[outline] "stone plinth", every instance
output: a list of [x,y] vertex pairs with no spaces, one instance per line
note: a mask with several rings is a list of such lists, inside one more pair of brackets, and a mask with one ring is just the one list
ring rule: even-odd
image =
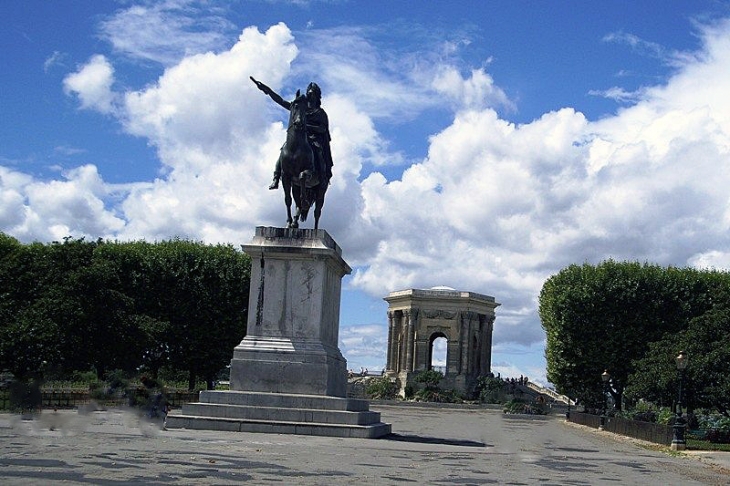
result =
[[291,393],[346,397],[346,362],[338,348],[341,278],[352,271],[342,258],[340,248],[324,230],[299,230],[259,227],[252,242],[242,247],[252,260],[247,335],[234,351],[231,367],[231,390]]
[[167,427],[174,427],[371,438],[389,434],[391,426],[380,422],[380,414],[368,411],[368,401],[346,399],[347,383],[346,362],[338,349],[341,278],[352,270],[342,258],[340,248],[325,230],[316,230],[257,227],[252,242],[242,247],[252,260],[247,333],[241,343],[234,348],[231,364],[230,391],[201,392],[199,403],[185,405],[181,412],[168,415]]

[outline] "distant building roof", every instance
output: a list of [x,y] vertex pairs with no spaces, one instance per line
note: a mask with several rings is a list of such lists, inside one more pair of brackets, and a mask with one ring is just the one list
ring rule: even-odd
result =
[[388,302],[391,306],[411,305],[416,301],[436,301],[445,302],[450,301],[455,305],[460,307],[465,303],[477,304],[479,306],[485,306],[493,309],[499,305],[492,296],[466,291],[459,291],[446,286],[438,286],[427,289],[409,289],[391,292],[384,300]]

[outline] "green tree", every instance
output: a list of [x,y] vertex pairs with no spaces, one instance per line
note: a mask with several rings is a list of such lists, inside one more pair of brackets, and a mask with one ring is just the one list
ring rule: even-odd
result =
[[118,369],[131,372],[138,368],[142,361],[143,334],[134,317],[134,300],[124,293],[115,268],[111,263],[95,257],[93,263],[68,273],[67,299],[75,302],[78,314],[72,326],[65,330],[69,342],[82,343],[77,349],[79,362],[94,369],[100,379],[105,378],[108,371]]
[[24,380],[34,377],[39,377],[43,370],[62,361],[63,350],[59,343],[60,332],[55,322],[44,312],[48,308],[42,300],[36,305],[24,308],[17,313],[12,320],[6,321],[0,329],[0,369],[8,370],[18,378]]
[[170,317],[173,340],[174,357],[177,366],[189,371],[189,387],[193,387],[196,376],[206,380],[210,389],[216,376],[225,365],[230,362],[233,348],[244,338],[246,327],[250,272],[250,259],[229,245],[204,246],[186,242],[172,241],[164,249],[177,284],[168,296],[175,301],[174,313]]
[[49,283],[53,281],[54,277],[53,265],[50,258],[50,247],[39,243],[27,245],[21,245],[11,238],[3,235],[2,242],[2,258],[0,262],[0,306],[8,313],[11,320],[14,315],[40,298],[46,293]]
[[687,326],[690,319],[706,312],[712,305],[713,297],[723,285],[727,285],[729,275],[718,272],[704,272],[692,269],[667,268],[634,262],[621,263],[610,260],[597,265],[571,265],[545,281],[540,296],[539,315],[547,336],[546,356],[547,362],[547,377],[561,393],[571,393],[586,405],[598,405],[602,402],[603,386],[600,376],[605,369],[612,375],[609,390],[619,408],[629,375],[634,371],[633,360],[643,357],[649,343],[658,340],[666,333],[678,332]]
[[12,371],[19,376],[36,374],[46,367],[67,374],[94,368],[101,379],[111,369],[133,370],[142,365],[148,367],[154,375],[165,362],[188,372],[192,386],[198,377],[210,382],[230,359],[233,348],[244,337],[251,259],[229,245],[205,245],[196,242],[175,240],[152,244],[144,242],[117,243],[87,242],[82,239],[65,238],[63,242],[23,245],[0,232],[0,367]]
[[730,298],[718,299],[715,307],[701,316],[692,319],[686,329],[676,333],[668,333],[660,340],[650,344],[647,354],[634,363],[636,370],[630,377],[627,394],[635,399],[642,398],[661,404],[674,404],[678,397],[679,377],[674,358],[683,349],[688,357],[683,394],[686,407],[691,411],[698,407],[715,409],[725,416],[730,416],[730,323]]
[[19,378],[23,379],[38,375],[44,367],[57,365],[61,360],[61,333],[57,325],[53,309],[52,283],[57,280],[50,246],[37,243],[22,245],[14,239],[3,234],[0,240],[0,368],[11,372]]
[[106,259],[113,260],[118,268],[125,295],[131,295],[135,303],[136,321],[143,331],[146,348],[141,352],[143,360],[155,374],[163,362],[168,362],[171,366],[188,372],[190,389],[199,377],[211,384],[218,372],[230,361],[233,349],[245,335],[250,269],[250,258],[230,245],[208,245],[186,240],[171,240],[153,244],[142,242],[121,244],[102,249]]

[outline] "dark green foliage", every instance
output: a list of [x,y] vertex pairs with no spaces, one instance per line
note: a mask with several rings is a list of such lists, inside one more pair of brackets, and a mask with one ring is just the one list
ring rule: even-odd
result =
[[669,407],[657,407],[654,403],[646,401],[640,401],[630,410],[619,411],[615,413],[615,416],[625,419],[646,422],[657,423],[665,425],[669,424],[674,419],[675,415]]
[[521,399],[516,399],[511,400],[505,404],[503,412],[507,414],[517,414],[540,415],[546,415],[547,413],[543,406],[528,403]]
[[39,375],[48,363],[59,363],[64,361],[63,346],[61,342],[61,333],[55,321],[48,315],[47,306],[49,302],[42,300],[34,305],[19,309],[0,322],[0,368],[11,372],[16,378],[24,380],[33,378],[40,379]]
[[440,403],[461,403],[464,401],[464,397],[459,391],[452,389],[443,390],[439,389],[421,389],[415,393],[416,401]]
[[601,374],[606,368],[612,377],[609,391],[618,407],[630,375],[634,370],[634,361],[643,357],[649,348],[649,344],[665,336],[685,329],[691,319],[702,315],[710,309],[723,287],[727,287],[730,277],[726,273],[662,267],[634,262],[619,263],[610,260],[597,265],[571,265],[546,281],[541,291],[539,311],[543,327],[547,335],[547,377],[560,393],[568,394],[589,406],[599,406],[603,399]]
[[369,397],[375,399],[385,399],[387,400],[396,398],[396,383],[384,376],[368,380],[365,391]]
[[414,382],[424,384],[427,389],[437,388],[439,383],[443,379],[443,375],[441,372],[434,370],[427,370],[419,373],[414,377]]
[[719,293],[713,310],[691,320],[687,328],[675,333],[666,334],[661,340],[650,344],[648,352],[634,363],[636,371],[631,375],[627,394],[632,397],[643,398],[656,402],[670,405],[676,401],[680,378],[674,358],[683,349],[688,357],[688,365],[685,371],[683,402],[687,409],[703,408],[716,409],[723,415],[730,417],[730,299],[721,298]]
[[[444,376],[441,372],[434,370],[426,370],[417,374],[413,380],[416,383],[422,384],[422,388],[413,391],[412,395],[416,400],[426,402],[453,403],[459,403],[463,402],[464,398],[457,390],[443,390],[438,386]],[[409,390],[406,390],[406,399],[410,396]]]
[[506,385],[504,381],[498,378],[491,376],[479,376],[477,383],[476,392],[481,403],[502,403],[504,395],[504,390]]
[[700,437],[701,440],[706,440],[712,443],[730,444],[730,417],[714,415],[703,415],[698,417]]
[[219,371],[230,361],[232,350],[244,336],[250,272],[250,258],[228,245],[205,245],[192,241],[175,240],[158,243],[135,242],[127,243],[89,242],[67,238],[61,243],[22,245],[15,240],[0,233],[0,369],[8,370],[23,380],[52,370],[55,374],[68,376],[75,371],[95,370],[98,378],[103,379],[108,371],[116,369],[129,373],[142,367],[148,369],[154,378],[161,367],[166,365],[185,370],[193,385],[198,377],[211,382]]
[[10,410],[16,412],[33,412],[40,411],[42,403],[42,396],[39,382],[35,380],[17,380],[10,384],[9,389],[9,400]]
[[174,240],[155,244],[134,243],[109,256],[122,271],[128,287],[135,290],[136,310],[148,341],[165,343],[161,348],[148,349],[143,359],[154,374],[168,359],[173,367],[188,370],[190,383],[193,387],[197,376],[211,384],[222,367],[230,360],[232,350],[244,336],[250,276],[250,259],[229,245],[207,246],[190,241]]

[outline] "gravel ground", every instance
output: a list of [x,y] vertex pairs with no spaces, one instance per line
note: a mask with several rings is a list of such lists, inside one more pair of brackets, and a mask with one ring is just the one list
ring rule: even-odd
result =
[[383,421],[393,424],[393,435],[376,440],[187,430],[162,430],[161,421],[151,422],[123,409],[82,413],[71,411],[46,411],[33,420],[21,420],[20,416],[0,415],[0,483],[5,485],[24,484],[114,485],[135,484],[290,484],[301,485],[400,484],[466,485],[489,484],[530,485],[654,485],[730,484],[730,462],[725,454],[673,454],[642,443],[567,423],[560,417],[507,416],[494,409],[446,407],[423,407],[374,403],[370,408],[381,412]]

